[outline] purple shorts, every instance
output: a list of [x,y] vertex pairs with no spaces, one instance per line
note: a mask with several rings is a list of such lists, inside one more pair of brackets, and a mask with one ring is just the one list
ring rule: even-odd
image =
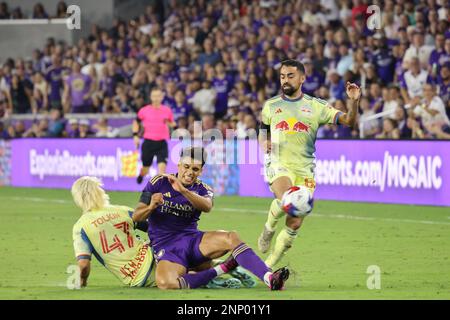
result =
[[157,262],[164,260],[173,262],[182,265],[188,269],[193,268],[211,259],[204,257],[200,251],[199,246],[203,236],[204,232],[197,231],[195,232],[191,232],[178,235],[169,241],[166,241],[153,246],[154,255]]

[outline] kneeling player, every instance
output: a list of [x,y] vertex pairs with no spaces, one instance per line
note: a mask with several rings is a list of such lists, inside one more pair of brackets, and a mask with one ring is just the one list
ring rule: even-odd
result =
[[[281,290],[289,275],[288,268],[281,268],[273,273],[251,248],[241,241],[236,232],[219,231],[203,232],[198,230],[197,223],[202,212],[210,212],[213,206],[213,192],[211,188],[197,179],[201,175],[203,166],[206,160],[206,155],[203,148],[183,148],[180,158],[177,175],[159,175],[150,180],[143,191],[138,205],[133,215],[133,220],[137,222],[148,220],[149,226],[149,237],[157,260],[156,273],[156,283],[159,288],[166,289],[196,288],[206,284],[212,279],[221,274],[231,271],[239,265],[253,273],[273,290]],[[218,266],[204,270],[194,274],[188,274],[189,270],[202,267],[213,259],[219,258],[231,250],[231,255],[226,261]]]

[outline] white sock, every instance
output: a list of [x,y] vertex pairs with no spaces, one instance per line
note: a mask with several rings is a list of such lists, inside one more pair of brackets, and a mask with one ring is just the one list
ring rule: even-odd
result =
[[264,276],[264,282],[270,289],[270,280],[272,273],[273,272],[266,272],[266,274]]
[[270,231],[271,232],[275,231],[275,228],[273,228],[270,226],[268,222],[266,222],[265,225],[266,229]]
[[216,272],[217,276],[219,276],[225,273],[221,266],[222,265],[218,265],[214,267],[214,269]]

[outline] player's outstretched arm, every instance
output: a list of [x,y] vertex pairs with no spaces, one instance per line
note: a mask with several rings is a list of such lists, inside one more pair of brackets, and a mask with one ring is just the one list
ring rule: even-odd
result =
[[80,283],[81,287],[86,287],[87,285],[87,280],[89,276],[90,272],[90,260],[88,259],[81,259],[79,260],[78,261],[78,265],[80,269]]
[[132,220],[135,222],[139,222],[147,220],[148,217],[158,206],[163,204],[164,202],[162,193],[156,193],[151,196],[151,200],[149,204],[143,203],[144,202],[139,202],[132,216]]
[[270,126],[263,124],[261,124],[259,136],[258,134],[258,142],[260,146],[265,154],[271,152],[271,143],[270,130]]
[[353,83],[347,82],[346,87],[346,91],[348,98],[348,112],[343,114],[344,115],[339,116],[338,121],[339,124],[345,125],[349,127],[354,127],[356,123],[356,119],[358,111],[359,99],[361,95],[361,90],[358,85]]

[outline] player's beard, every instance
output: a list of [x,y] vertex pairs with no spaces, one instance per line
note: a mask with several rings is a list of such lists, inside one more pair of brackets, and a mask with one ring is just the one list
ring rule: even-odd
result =
[[282,91],[284,95],[288,96],[292,96],[298,89],[299,88],[294,88],[294,87],[288,84],[287,84],[283,86],[282,87]]

